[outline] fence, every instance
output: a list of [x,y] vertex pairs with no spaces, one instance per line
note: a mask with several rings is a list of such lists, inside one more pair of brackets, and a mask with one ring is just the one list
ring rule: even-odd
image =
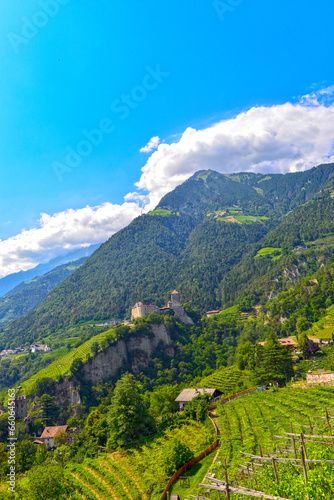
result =
[[200,454],[184,465],[170,478],[160,500],[164,500],[170,488],[174,483],[187,469],[191,467],[197,463],[206,456],[218,446],[218,440],[217,436],[218,434],[218,430],[216,424],[209,414],[208,415],[215,429],[215,433],[216,439],[213,443]]
[[[186,464],[181,467],[169,480],[160,500],[165,500],[167,493],[169,489],[180,476],[189,468],[197,463],[209,453],[215,449],[218,445],[218,430],[216,424],[209,414],[208,415],[215,429],[216,440],[205,450],[199,455]],[[232,395],[221,400],[221,405],[233,399],[237,398],[246,394],[254,392],[258,390],[258,388],[251,388],[238,393]],[[216,407],[216,405],[213,405],[209,408],[212,409]]]
[[223,404],[239,397],[256,391],[260,389],[256,387],[254,388],[248,389],[238,393],[232,395],[227,397],[220,400],[221,404]]

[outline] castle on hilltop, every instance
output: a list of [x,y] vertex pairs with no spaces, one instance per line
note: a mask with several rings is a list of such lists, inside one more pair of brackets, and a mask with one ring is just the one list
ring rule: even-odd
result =
[[164,314],[171,310],[178,316],[181,321],[187,324],[193,324],[193,322],[189,316],[186,313],[181,305],[180,300],[180,294],[175,289],[171,294],[171,300],[167,302],[167,307],[160,308],[152,303],[148,303],[138,302],[133,306],[131,316],[131,321],[135,320],[136,318],[141,317],[148,315],[152,313],[160,314]]

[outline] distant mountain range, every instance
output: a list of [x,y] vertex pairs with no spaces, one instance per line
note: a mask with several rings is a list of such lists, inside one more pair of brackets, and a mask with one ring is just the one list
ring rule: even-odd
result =
[[[51,291],[40,305],[24,316],[12,322],[3,329],[0,339],[2,345],[26,343],[42,338],[81,321],[99,320],[129,316],[131,307],[137,300],[152,301],[162,306],[174,288],[180,291],[182,302],[190,302],[202,311],[224,307],[253,293],[262,303],[271,292],[288,286],[290,269],[299,258],[299,277],[314,272],[321,263],[319,259],[332,251],[331,244],[319,242],[334,232],[334,164],[321,165],[305,172],[284,175],[276,174],[267,175],[247,173],[224,175],[210,170],[198,172],[162,199],[156,209],[135,219],[131,224],[113,236],[90,256],[84,264]],[[303,260],[295,249],[299,245],[314,247]]]
[[40,264],[33,268],[26,271],[22,271],[8,275],[0,279],[0,297],[1,297],[9,292],[15,287],[22,283],[26,282],[47,273],[57,267],[91,255],[101,244],[96,244],[73,251],[51,260],[45,264]]
[[52,289],[70,275],[84,263],[89,256],[68,263],[57,267],[41,276],[37,276],[31,280],[22,282],[4,296],[0,298],[0,325],[4,326],[11,321],[20,317],[32,310],[40,304]]

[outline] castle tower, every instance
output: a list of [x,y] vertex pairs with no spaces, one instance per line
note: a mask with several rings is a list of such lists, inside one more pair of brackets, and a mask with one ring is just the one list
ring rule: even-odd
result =
[[180,297],[179,293],[175,290],[174,290],[171,295],[171,300],[172,306],[170,307],[179,307],[181,306],[180,301]]
[[27,416],[27,403],[28,403],[26,394],[21,396],[16,396],[15,399],[15,409],[16,419],[19,420],[24,420]]

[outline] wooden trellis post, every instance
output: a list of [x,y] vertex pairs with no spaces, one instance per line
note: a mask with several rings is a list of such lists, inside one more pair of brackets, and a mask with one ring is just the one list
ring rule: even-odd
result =
[[[306,447],[304,440],[304,437],[302,432],[300,435],[302,446],[303,448],[306,461],[308,460],[307,452]],[[307,464],[307,468],[310,469],[310,467],[308,463]]]
[[334,447],[334,441],[332,433],[332,430],[330,422],[330,418],[328,414],[327,408],[325,406],[326,418],[329,430],[329,433],[332,439],[331,438],[333,449]]
[[279,481],[277,472],[276,468],[275,459],[276,458],[272,457],[272,462],[275,478],[277,484],[279,484]]
[[228,480],[228,475],[226,459],[224,459],[225,476],[226,486],[226,496],[227,500],[230,500],[230,496]]
[[313,434],[313,427],[312,426],[310,417],[308,416],[309,423],[310,429],[310,434]]
[[[301,448],[301,454],[302,466],[304,474],[304,479],[306,487],[308,483],[307,471],[305,461],[303,445]],[[307,492],[307,496],[308,500],[309,500],[309,495]]]
[[[294,451],[294,457],[297,458],[296,448],[294,436],[292,436],[293,447]],[[291,433],[293,434],[293,425],[291,421],[290,422]]]

